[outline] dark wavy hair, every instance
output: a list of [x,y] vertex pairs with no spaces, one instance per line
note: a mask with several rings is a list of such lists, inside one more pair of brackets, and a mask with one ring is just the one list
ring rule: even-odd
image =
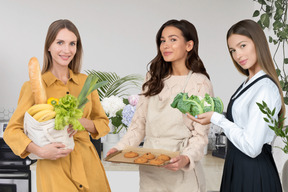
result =
[[[282,105],[281,110],[278,116],[283,113],[284,115],[285,113],[285,106],[283,96],[283,92],[278,78],[274,64],[272,58],[267,40],[265,34],[259,24],[252,20],[248,19],[237,22],[228,31],[226,36],[228,49],[229,49],[228,40],[231,35],[236,34],[245,36],[252,40],[255,46],[257,58],[257,62],[258,62],[262,70],[273,79],[276,84],[277,84],[282,101]],[[230,55],[234,64],[238,71],[246,76],[249,76],[249,72],[248,69],[244,69],[234,60],[231,52],[230,51]]]
[[186,20],[182,20],[178,21],[173,19],[168,21],[162,25],[158,32],[156,36],[157,52],[158,52],[155,58],[149,63],[148,62],[147,68],[151,67],[148,71],[151,77],[148,81],[143,84],[142,90],[148,90],[142,94],[145,96],[152,96],[156,95],[160,93],[164,86],[163,80],[167,77],[172,74],[172,66],[171,62],[166,62],[163,58],[160,49],[161,40],[162,32],[165,27],[172,26],[177,28],[181,31],[184,38],[186,42],[192,40],[194,44],[193,49],[190,51],[188,53],[185,64],[188,70],[192,70],[193,73],[201,73],[210,78],[198,54],[199,41],[198,38],[197,31],[194,25]]

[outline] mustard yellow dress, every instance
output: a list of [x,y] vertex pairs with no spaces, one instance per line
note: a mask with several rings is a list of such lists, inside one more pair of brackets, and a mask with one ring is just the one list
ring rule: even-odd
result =
[[[94,146],[90,141],[89,134],[87,131],[78,131],[74,136],[75,147],[73,151],[66,157],[55,160],[38,160],[37,163],[36,173],[37,177],[37,192],[76,192],[80,191],[91,192],[111,192],[110,187],[103,166]],[[25,150],[27,146],[31,141],[23,132],[23,124],[24,114],[34,103],[33,95],[31,91],[30,82],[25,82],[21,90],[17,107],[9,122],[4,134],[4,141],[8,144],[15,154],[23,158],[27,157],[30,154]],[[77,97],[80,93],[80,92],[88,75],[82,74],[74,74],[70,69],[70,78],[66,85],[56,78],[51,72],[47,72],[42,75],[44,81],[44,85],[46,89],[47,98],[53,97],[58,98],[65,96],[68,93]],[[97,130],[97,134],[91,134],[92,138],[97,139],[107,134],[110,130],[108,126],[109,121],[100,103],[98,92],[96,90],[88,96],[89,102],[85,105],[83,117],[92,120]]]

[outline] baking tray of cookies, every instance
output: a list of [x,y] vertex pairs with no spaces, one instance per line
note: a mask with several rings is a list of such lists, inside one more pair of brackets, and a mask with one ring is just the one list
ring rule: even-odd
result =
[[[123,150],[120,150],[112,154],[111,154],[104,159],[106,161],[116,163],[120,163],[135,164],[142,165],[157,166],[161,166],[167,164],[168,164],[170,159],[179,155],[181,153],[178,151],[174,152],[160,149],[138,148],[140,147],[129,147]],[[143,158],[147,159],[147,161],[142,159]],[[161,159],[161,161],[158,160]]]

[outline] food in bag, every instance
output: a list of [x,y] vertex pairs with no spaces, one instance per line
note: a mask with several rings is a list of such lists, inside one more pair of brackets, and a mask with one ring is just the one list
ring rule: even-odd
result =
[[[29,69],[29,76],[32,90],[34,97],[35,104],[26,111],[24,118],[24,132],[33,142],[40,146],[43,146],[53,142],[60,142],[66,145],[66,148],[70,149],[74,149],[74,142],[73,137],[69,138],[69,134],[67,133],[67,129],[71,124],[73,129],[81,131],[85,129],[79,121],[83,114],[83,108],[88,101],[87,96],[93,91],[107,84],[107,81],[97,82],[98,78],[96,75],[90,74],[87,78],[78,97],[68,94],[61,98],[49,98],[47,101],[45,89],[43,85],[39,61],[33,56],[30,60],[28,65]],[[30,158],[36,159],[40,158],[33,154],[30,154]]]

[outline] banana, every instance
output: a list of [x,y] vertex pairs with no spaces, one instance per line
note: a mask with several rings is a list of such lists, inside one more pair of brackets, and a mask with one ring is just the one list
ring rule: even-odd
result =
[[28,113],[32,116],[33,116],[37,113],[44,110],[49,110],[47,109],[52,110],[54,110],[54,107],[52,105],[48,104],[36,104],[34,105],[27,110]]
[[47,121],[54,118],[56,116],[56,112],[55,111],[51,111],[47,113],[43,115],[43,116],[38,119],[38,122],[42,122]]
[[45,115],[51,112],[52,111],[54,110],[48,109],[44,109],[46,110],[42,110],[36,113],[33,117],[35,120],[39,121],[39,119],[43,117]]

